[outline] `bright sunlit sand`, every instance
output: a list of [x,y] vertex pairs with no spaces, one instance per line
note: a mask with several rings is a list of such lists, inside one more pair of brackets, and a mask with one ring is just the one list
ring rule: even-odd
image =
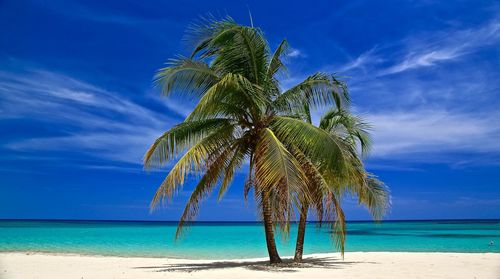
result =
[[352,252],[346,253],[344,261],[337,254],[316,254],[305,257],[304,264],[299,266],[285,261],[282,265],[271,266],[267,258],[240,260],[194,260],[161,258],[111,257],[26,253],[0,253],[0,278],[7,279],[51,278],[49,279],[84,278],[200,278],[210,279],[233,278],[386,278],[465,278],[498,279],[500,274],[500,253],[414,253],[392,252]]

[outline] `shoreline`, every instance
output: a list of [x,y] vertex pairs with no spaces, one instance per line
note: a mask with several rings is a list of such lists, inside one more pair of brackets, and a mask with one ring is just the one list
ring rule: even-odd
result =
[[128,257],[70,254],[61,253],[57,254],[34,252],[0,252],[0,278],[56,278],[173,278],[206,278],[210,279],[233,278],[236,274],[241,278],[303,278],[314,277],[315,279],[342,276],[346,278],[427,278],[435,277],[444,278],[497,278],[500,273],[500,253],[389,252],[347,252],[343,261],[338,253],[326,253],[305,255],[303,264],[299,265],[292,263],[290,257],[284,257],[284,264],[270,265],[267,258],[230,259],[222,260],[138,257]]
[[[85,257],[108,258],[129,258],[152,259],[168,259],[175,260],[198,261],[238,261],[261,260],[269,259],[267,256],[261,257],[228,258],[215,258],[211,259],[207,258],[195,258],[197,257],[189,258],[185,257],[163,256],[139,255],[126,255],[82,253],[68,252],[50,252],[46,251],[24,250],[2,251],[0,249],[0,258],[2,255],[19,254],[30,256],[31,255],[54,256],[64,256]],[[440,251],[349,251],[344,254],[353,254],[362,253],[360,254],[377,253],[420,254],[486,254],[484,255],[492,254],[496,254],[500,255],[500,252],[474,252]],[[340,258],[340,252],[329,252],[327,253],[319,253],[303,254],[304,257],[336,256]],[[294,256],[286,256],[280,255],[283,259],[292,258]]]

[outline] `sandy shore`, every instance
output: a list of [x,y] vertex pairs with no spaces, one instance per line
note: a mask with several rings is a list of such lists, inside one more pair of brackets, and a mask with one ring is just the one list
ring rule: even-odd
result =
[[68,279],[73,278],[203,278],[209,279],[236,278],[315,278],[452,278],[500,278],[500,253],[485,253],[481,254],[465,253],[411,253],[389,252],[352,252],[346,254],[344,261],[340,259],[338,254],[319,254],[307,256],[303,265],[295,266],[289,263],[281,266],[270,266],[265,259],[231,260],[214,261],[206,260],[193,260],[154,258],[138,258],[62,255],[15,253],[0,253],[0,279],[19,278],[25,279],[34,278]]

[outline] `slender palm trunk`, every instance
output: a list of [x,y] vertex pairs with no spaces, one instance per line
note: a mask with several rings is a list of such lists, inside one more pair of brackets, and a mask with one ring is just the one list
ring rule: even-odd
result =
[[301,208],[300,217],[298,228],[296,247],[294,259],[294,262],[298,263],[302,262],[303,250],[305,234],[307,217],[308,210],[309,206],[307,204],[303,204]]
[[271,213],[271,209],[268,197],[263,193],[262,196],[262,205],[264,224],[266,240],[269,257],[272,264],[276,263],[280,263],[282,262],[277,250],[274,236],[273,223]]

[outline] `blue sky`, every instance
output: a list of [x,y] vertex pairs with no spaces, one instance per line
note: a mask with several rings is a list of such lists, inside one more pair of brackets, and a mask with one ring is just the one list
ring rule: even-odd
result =
[[[142,170],[141,157],[151,142],[165,130],[182,120],[193,105],[185,100],[160,98],[159,91],[150,85],[154,73],[169,58],[189,52],[181,38],[189,24],[208,13],[221,16],[230,15],[242,24],[249,24],[248,7],[251,11],[255,25],[261,27],[273,48],[285,37],[293,48],[288,58],[289,74],[281,80],[284,88],[288,87],[317,71],[334,72],[348,81],[355,110],[373,124],[374,147],[366,166],[389,185],[392,193],[392,207],[387,219],[480,218],[500,218],[500,212],[500,70],[500,5],[494,1],[312,1],[300,3],[285,1],[176,1],[46,1],[2,0],[0,4],[0,196],[0,218],[126,219],[137,220],[177,220],[194,181],[190,181],[168,207],[150,215],[148,209],[149,201],[168,169],[147,173]],[[199,220],[256,220],[253,201],[245,205],[242,198],[243,170],[221,203],[216,203],[213,196],[204,202]],[[348,219],[355,220],[369,219],[369,215],[351,199],[344,201]]]

